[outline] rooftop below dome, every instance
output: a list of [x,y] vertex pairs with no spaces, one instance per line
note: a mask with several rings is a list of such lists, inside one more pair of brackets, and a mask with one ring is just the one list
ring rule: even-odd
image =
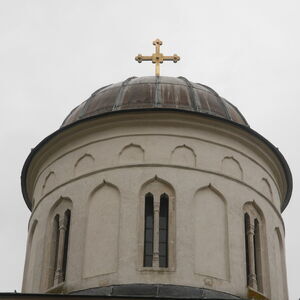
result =
[[248,123],[236,107],[225,99],[221,97],[212,89],[200,83],[194,83],[182,77],[147,76],[149,77],[131,77],[122,82],[103,87],[94,92],[89,98],[74,109],[71,112],[64,121],[61,127],[65,127],[78,121],[102,115],[108,113],[120,111],[158,109],[169,110],[190,111],[206,115],[210,115],[224,119],[249,127]]

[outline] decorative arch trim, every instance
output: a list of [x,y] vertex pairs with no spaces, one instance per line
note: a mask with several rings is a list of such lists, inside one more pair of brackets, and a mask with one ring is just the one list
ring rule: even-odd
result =
[[186,149],[191,153],[193,157],[193,161],[189,163],[194,167],[196,167],[197,160],[197,156],[194,150],[190,147],[185,144],[181,145],[179,145],[174,148],[171,152],[171,162],[173,162],[175,152],[181,149]]
[[44,182],[42,186],[42,192],[41,190],[42,195],[44,194],[45,190],[46,189],[50,179],[53,178],[53,183],[51,184],[55,185],[56,181],[56,175],[54,171],[50,171],[47,175],[44,180]]
[[[224,163],[227,159],[227,161],[231,161],[238,167],[239,171],[240,174],[236,177],[239,177],[242,181],[244,177],[244,174],[243,169],[239,161],[233,156],[225,156],[222,160],[221,164],[222,166],[223,172],[224,170]],[[232,173],[231,175],[233,175]]]
[[174,148],[171,153],[173,154],[178,148],[185,148],[191,151],[193,154],[195,158],[195,160],[197,156],[194,150],[189,146],[185,144],[181,144],[183,145],[179,145]]
[[91,160],[95,161],[95,159],[90,153],[86,153],[84,154],[78,158],[75,164],[74,163],[74,168],[76,168],[81,161],[85,158],[87,157],[93,159]]
[[112,183],[103,179],[103,181],[94,188],[90,193],[88,199],[90,200],[96,192],[106,185],[111,187],[117,190],[120,196],[120,191],[118,187]]
[[49,212],[49,218],[51,218],[55,212],[55,211],[62,203],[66,203],[66,205],[64,205],[70,209],[72,208],[73,204],[72,200],[68,197],[62,196],[61,195],[52,206]]
[[44,189],[45,187],[47,182],[51,175],[52,177],[54,175],[55,177],[55,175],[54,171],[50,171],[45,178],[43,186]]
[[142,147],[141,145],[133,143],[132,143],[125,145],[119,153],[120,156],[124,151],[125,150],[131,147],[135,147],[138,148],[144,153],[145,151]]
[[[145,158],[145,151],[142,147],[141,145],[131,143],[126,145],[125,145],[119,153],[118,157],[119,161],[119,162],[126,163],[140,163],[144,162]],[[132,150],[135,152],[130,152],[130,150]],[[126,153],[127,151],[127,155]]]
[[194,199],[196,195],[196,194],[201,191],[205,189],[209,189],[213,192],[223,200],[226,205],[227,203],[227,202],[224,195],[212,184],[210,183],[207,185],[203,186],[199,188],[198,188],[194,194]]
[[253,207],[254,209],[259,217],[260,217],[262,222],[265,223],[265,219],[264,214],[262,210],[259,206],[255,200],[251,201],[249,201],[245,203],[244,202],[243,209],[244,213],[249,213],[249,209],[251,213],[251,208],[253,211]]
[[263,177],[261,180],[261,183],[265,184],[266,188],[267,187],[269,194],[270,195],[266,195],[264,196],[268,196],[272,199],[269,200],[273,201],[273,193],[269,180],[267,178]]
[[[116,272],[118,268],[119,247],[120,221],[120,213],[121,199],[120,192],[117,186],[104,180],[94,188],[89,195],[86,214],[84,251],[83,260],[83,278],[89,278],[106,274],[111,274]],[[95,255],[101,257],[105,257],[105,259],[95,260]]]
[[73,171],[74,173],[74,175],[81,175],[85,173],[90,172],[93,167],[95,160],[95,158],[89,153],[85,153],[78,158],[74,165]]
[[[206,276],[210,278],[216,278],[227,281],[230,277],[230,266],[229,241],[227,203],[226,199],[222,192],[210,183],[197,189],[193,197],[192,209],[193,217],[194,250],[193,254],[194,260],[194,272],[199,275]],[[213,269],[209,263],[208,256],[211,259],[213,254],[215,262]],[[210,235],[207,234],[207,227],[210,231]]]
[[156,182],[155,181],[167,186],[170,190],[172,192],[172,196],[176,197],[175,196],[175,190],[172,184],[165,180],[161,178],[156,175],[155,176],[151,178],[142,184],[141,188],[140,189],[140,194],[143,193],[144,189],[149,185],[152,183]]

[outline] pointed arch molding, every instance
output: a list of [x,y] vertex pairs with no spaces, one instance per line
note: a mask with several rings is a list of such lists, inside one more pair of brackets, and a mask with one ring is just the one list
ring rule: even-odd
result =
[[272,201],[273,201],[273,194],[271,186],[268,180],[269,179],[263,178],[262,178],[260,182],[260,189],[263,195],[264,195],[269,199]]
[[54,171],[50,171],[45,178],[44,182],[42,186],[42,195],[44,195],[44,193],[55,187],[56,183],[56,175]]
[[232,156],[225,156],[222,160],[221,165],[221,169],[223,173],[230,176],[238,179],[243,180],[243,175],[244,177],[243,170],[240,163],[237,159]]
[[52,206],[49,213],[49,218],[50,220],[53,216],[55,214],[59,211],[63,211],[66,209],[71,209],[73,205],[72,202],[72,200],[68,197],[64,196],[60,196]]
[[197,274],[225,280],[229,280],[230,276],[229,259],[228,232],[228,227],[227,204],[223,195],[212,185],[210,184],[197,190],[194,196],[193,207],[194,240],[194,272]]
[[161,190],[165,190],[167,192],[172,196],[175,197],[175,191],[173,187],[170,183],[156,175],[154,177],[146,181],[142,186],[140,190],[140,194],[142,198],[143,197],[145,192],[146,194],[148,189],[152,189],[155,186],[157,186],[157,189]]
[[122,148],[122,149],[119,153],[119,162],[121,163],[128,164],[139,163],[143,163],[145,158],[145,151],[140,145],[132,143],[130,143]]
[[196,167],[197,159],[197,157],[193,149],[190,147],[184,144],[182,145],[180,145],[174,148],[171,153],[171,162],[172,164],[181,165],[192,167]]
[[95,159],[91,154],[87,153],[86,153],[79,157],[74,165],[74,172],[75,176],[81,175],[90,171],[93,169],[95,161]]
[[116,272],[118,265],[118,261],[120,214],[120,193],[118,188],[109,182],[104,181],[92,191],[88,200],[87,211],[85,242],[83,274],[85,278],[93,277]]
[[265,218],[263,212],[254,199],[253,201],[249,201],[247,202],[243,205],[243,209],[244,213],[248,213],[248,214],[252,215],[253,218],[259,218],[263,225],[265,225]]

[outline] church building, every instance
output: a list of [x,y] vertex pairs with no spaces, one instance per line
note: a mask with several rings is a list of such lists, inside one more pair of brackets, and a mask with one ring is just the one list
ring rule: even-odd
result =
[[22,294],[4,294],[10,299],[88,299],[120,298],[133,299],[253,299],[288,300],[284,239],[285,231],[281,214],[289,202],[292,190],[292,176],[286,160],[276,147],[251,128],[239,109],[206,85],[192,82],[183,77],[160,77],[159,66],[164,60],[179,61],[179,56],[164,56],[159,52],[161,41],[155,40],[156,52],[151,56],[138,55],[136,61],[149,60],[156,64],[156,76],[129,78],[121,82],[102,87],[70,112],[59,129],[42,140],[30,153],[23,167],[21,179],[23,195],[27,206],[31,209]]

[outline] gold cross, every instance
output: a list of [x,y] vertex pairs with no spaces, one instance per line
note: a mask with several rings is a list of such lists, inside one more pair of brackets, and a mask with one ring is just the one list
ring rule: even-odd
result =
[[141,63],[143,61],[152,61],[153,64],[156,64],[155,70],[155,74],[156,76],[160,76],[160,64],[161,64],[165,61],[172,61],[175,63],[177,63],[180,59],[180,57],[176,54],[175,54],[172,56],[165,56],[161,53],[160,52],[160,46],[164,43],[158,39],[152,42],[156,49],[155,53],[152,54],[152,56],[142,56],[142,54],[137,54],[139,55],[135,57],[135,60],[139,62],[137,63]]

